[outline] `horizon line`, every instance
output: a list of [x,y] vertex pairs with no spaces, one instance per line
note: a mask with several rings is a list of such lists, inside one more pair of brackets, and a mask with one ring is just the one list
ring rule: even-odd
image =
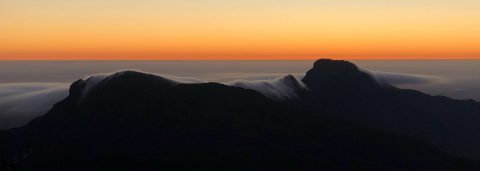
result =
[[174,62],[175,61],[259,61],[257,62],[266,61],[315,61],[321,59],[343,60],[348,61],[465,61],[470,60],[475,61],[480,60],[480,58],[406,58],[408,59],[402,58],[361,58],[357,59],[349,58],[317,58],[313,59],[0,59],[0,62],[17,61],[39,61],[37,62],[46,61],[44,62],[53,61],[166,61],[166,62],[170,61]]

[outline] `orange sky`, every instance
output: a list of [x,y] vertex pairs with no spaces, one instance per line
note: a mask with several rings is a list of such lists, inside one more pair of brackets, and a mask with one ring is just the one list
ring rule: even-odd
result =
[[480,59],[480,0],[406,0],[394,2],[386,0],[346,0],[341,2],[330,0],[244,0],[240,1],[212,0],[98,0],[67,1],[49,0],[16,0],[0,2],[0,60],[54,60],[90,60],[127,59],[131,60],[150,59],[172,60],[195,59],[249,60],[260,59],[314,59],[319,57],[349,59]]

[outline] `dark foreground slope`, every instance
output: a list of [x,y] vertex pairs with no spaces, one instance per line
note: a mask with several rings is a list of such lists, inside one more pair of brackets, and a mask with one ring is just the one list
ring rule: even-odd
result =
[[124,72],[108,77],[91,90],[85,81],[78,81],[71,86],[69,97],[54,106],[51,111],[23,127],[2,132],[1,144],[3,157],[11,165],[16,154],[29,154],[18,156],[17,170],[145,170],[166,168],[171,169],[244,169],[248,168],[261,169],[289,169],[310,168],[336,170],[362,169],[401,170],[413,169],[446,170],[474,170],[480,168],[475,162],[451,156],[426,143],[394,134],[370,129],[327,117],[322,113],[311,113],[288,104],[281,104],[266,98],[255,91],[232,87],[214,83],[198,84],[179,84],[156,76],[133,72]]
[[470,100],[456,100],[440,96],[431,96],[417,91],[400,89],[394,87],[387,84],[380,84],[369,75],[348,61],[318,60],[302,80],[310,89],[310,92],[304,94],[301,102],[305,109],[315,113],[320,113],[354,122],[358,124],[395,132],[429,142],[453,154],[480,159],[480,103]]

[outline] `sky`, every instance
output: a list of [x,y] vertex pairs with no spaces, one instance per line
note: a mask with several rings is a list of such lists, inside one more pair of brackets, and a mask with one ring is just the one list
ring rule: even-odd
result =
[[290,60],[323,58],[346,59],[480,59],[480,1],[476,0],[309,0],[86,0],[78,1],[56,0],[0,0],[0,60],[188,60]]

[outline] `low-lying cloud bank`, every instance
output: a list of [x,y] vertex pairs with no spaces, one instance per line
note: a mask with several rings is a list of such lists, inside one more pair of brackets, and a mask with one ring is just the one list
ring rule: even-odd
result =
[[387,83],[398,86],[399,85],[423,84],[435,83],[443,81],[445,81],[445,79],[441,77],[429,75],[411,74],[399,73],[385,72],[377,71],[373,71],[371,72],[370,72],[378,81]]
[[[31,120],[44,114],[53,107],[54,104],[62,100],[68,96],[68,89],[70,84],[64,83],[5,83],[0,85],[0,129],[5,129],[22,126]],[[299,79],[304,76],[299,74],[285,76],[282,74],[270,74],[264,77],[253,76],[252,78],[248,78],[244,75],[236,73],[226,74],[220,74],[223,76],[231,76],[235,78],[244,78],[240,80],[224,82],[222,84],[254,90],[273,100],[279,101],[297,98],[300,90],[309,89]],[[370,73],[377,79],[394,85],[405,84],[423,84],[437,81],[441,78],[431,76],[382,72],[375,71]],[[86,93],[97,84],[115,74],[122,73],[121,72],[104,73],[91,75],[84,78],[87,82]],[[154,75],[156,75],[180,83],[204,83],[210,81],[195,78],[183,77],[170,75],[156,74],[148,73]]]
[[53,105],[68,96],[68,90],[69,84],[57,83],[9,83],[7,84],[0,84],[0,129],[3,129],[21,126],[32,119],[44,114],[53,107]]

